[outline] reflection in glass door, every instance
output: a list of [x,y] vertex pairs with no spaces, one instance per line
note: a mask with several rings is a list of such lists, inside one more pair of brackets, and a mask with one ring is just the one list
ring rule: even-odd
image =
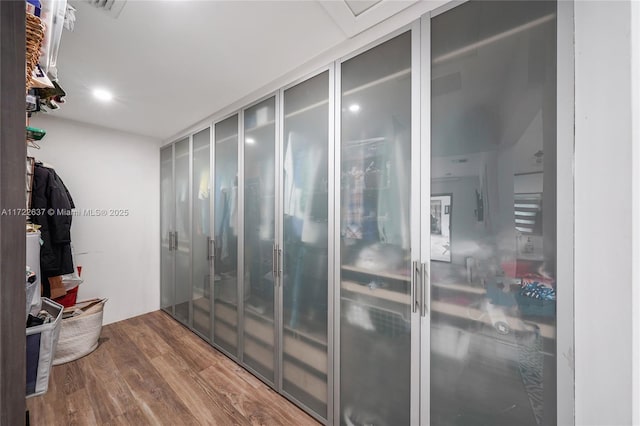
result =
[[161,214],[160,218],[161,236],[161,308],[173,315],[174,293],[173,230],[173,217],[175,209],[173,181],[173,144],[161,150],[161,186],[160,190],[161,204]]
[[345,425],[406,425],[410,424],[411,378],[411,252],[410,205],[411,183],[411,32],[406,32],[341,64],[341,211],[340,232],[341,236],[340,331],[340,419],[335,422]]
[[275,140],[276,136],[275,117],[275,97],[272,97],[244,111],[244,117],[244,277],[243,281],[244,297],[244,325],[243,358],[244,363],[273,383],[275,361],[274,354],[275,333],[274,318],[274,298],[275,272],[274,267],[275,245]]
[[552,425],[556,423],[556,157],[556,2],[501,2],[469,1],[431,19],[431,170],[430,237],[431,322],[430,337],[430,423],[436,425]]
[[192,327],[206,339],[210,340],[211,326],[211,276],[210,269],[211,247],[210,240],[211,236],[210,225],[210,129],[208,128],[193,135],[193,161],[192,192],[193,196],[192,215],[192,245],[193,249],[192,266],[192,306],[193,312]]
[[238,340],[238,188],[238,115],[236,114],[216,124],[215,130],[214,205],[215,210],[214,219],[214,314],[214,343],[232,355],[237,356]]
[[284,91],[284,151],[282,168],[283,198],[283,272],[282,389],[326,419],[328,393],[327,384],[328,362],[327,353],[328,247],[328,176],[329,99],[329,71],[324,72]]
[[175,201],[176,205],[175,216],[175,228],[174,239],[175,261],[175,318],[188,325],[191,294],[190,280],[191,272],[191,261],[190,198],[190,189],[189,185],[190,169],[190,140],[187,138],[175,143]]

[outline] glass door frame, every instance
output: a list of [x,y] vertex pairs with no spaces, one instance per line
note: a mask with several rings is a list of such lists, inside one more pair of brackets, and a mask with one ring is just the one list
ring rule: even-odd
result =
[[[189,167],[190,173],[189,179],[190,197],[190,205],[189,209],[190,219],[190,278],[189,327],[194,333],[209,343],[212,343],[213,328],[207,337],[201,333],[193,326],[193,320],[194,310],[193,305],[194,273],[193,231],[194,227],[193,218],[193,205],[195,198],[193,193],[194,177],[194,163],[195,159],[194,144],[194,137],[201,132],[209,129],[209,184],[212,188],[213,180],[213,158],[213,123],[207,123],[192,131],[189,136],[190,140],[190,163]],[[210,315],[210,328],[213,327],[213,289],[212,285],[213,279],[213,270],[212,259],[210,256],[208,260],[209,269],[209,273]],[[210,211],[209,218],[209,229],[213,231],[213,201],[211,196],[209,202]],[[209,250],[211,245],[210,241],[207,250]]]
[[[171,303],[165,307],[163,305],[163,287],[162,283],[163,277],[163,267],[162,263],[163,257],[163,238],[162,217],[159,222],[160,234],[160,278],[161,282],[160,301],[160,308],[174,317],[175,299],[175,256],[172,249],[173,230],[175,226],[175,142],[164,146],[160,150],[160,163],[162,168],[162,151],[169,150],[170,154],[171,168],[171,174],[170,179],[171,185],[167,195],[170,199],[171,210],[168,219],[168,229],[169,234],[168,239],[169,246],[168,250],[171,270],[169,280],[173,295]],[[162,216],[163,208],[163,196],[162,187],[160,187],[159,210]],[[162,169],[160,171],[160,185],[162,185]]]
[[[242,327],[240,317],[240,313],[243,308],[243,298],[241,297],[240,266],[244,260],[243,256],[243,252],[241,244],[236,244],[238,276],[236,278],[237,312],[237,321],[236,334],[238,341],[238,345],[236,349],[236,353],[231,353],[220,345],[215,340],[215,281],[214,277],[216,272],[215,268],[215,248],[217,243],[213,241],[211,250],[214,250],[210,265],[211,281],[211,337],[210,344],[217,349],[235,361],[240,363],[240,338]],[[216,188],[215,174],[216,154],[217,149],[216,138],[216,125],[237,114],[237,148],[236,158],[238,166],[237,172],[238,176],[238,194],[237,198],[238,220],[238,242],[243,237],[244,223],[243,208],[240,197],[240,152],[242,149],[240,142],[242,134],[241,110],[234,110],[234,111],[219,118],[211,123],[211,147],[210,151],[211,159],[211,171],[210,182],[213,193]],[[210,228],[213,232],[211,240],[215,241],[215,224],[216,214],[215,195],[210,196]]]
[[[172,278],[173,300],[171,314],[178,322],[193,330],[192,323],[192,283],[193,279],[192,262],[192,208],[193,196],[192,191],[193,155],[192,146],[193,134],[188,134],[171,143],[172,155],[172,211],[171,224],[173,240],[172,267]],[[176,280],[178,260],[177,255],[180,246],[179,235],[177,232],[177,213],[178,209],[176,191],[176,145],[186,141],[187,147],[188,164],[187,173],[189,174],[187,178],[188,192],[188,207],[187,211],[188,219],[188,229],[187,233],[189,238],[188,251],[189,258],[188,263],[188,282],[186,291],[189,295],[187,316],[185,320],[179,318],[176,314],[176,305],[178,289]]]
[[[557,425],[575,425],[574,352],[574,180],[573,169],[574,147],[574,99],[574,1],[557,0],[557,31],[556,50],[557,78],[556,82],[557,128],[556,166],[557,170],[557,229],[564,230],[557,233],[557,281],[567,284],[557,287],[556,337],[557,395]],[[419,19],[421,28],[421,112],[420,119],[421,162],[421,210],[426,214],[430,211],[431,179],[431,19],[469,1],[465,0],[448,3],[424,15]],[[420,384],[419,397],[420,415],[418,424],[430,424],[430,333],[431,329],[430,306],[431,285],[430,280],[430,229],[424,222],[421,231],[421,262],[425,267],[422,276],[422,304],[426,306],[425,315],[420,317]]]
[[[194,156],[193,147],[193,142],[194,132],[189,135],[188,155],[189,157],[188,171],[189,175],[188,178],[189,196],[188,200],[188,219],[189,227],[188,231],[189,241],[189,269],[188,274],[189,278],[188,289],[189,298],[188,305],[188,313],[187,326],[194,332],[193,323],[193,303],[192,299],[193,291],[193,197],[193,160]],[[179,238],[177,238],[178,244],[179,246]]]
[[328,224],[327,307],[327,414],[327,420],[321,417],[294,396],[286,392],[283,387],[284,321],[284,301],[283,280],[282,276],[277,277],[276,298],[276,309],[278,316],[274,319],[279,333],[276,348],[276,361],[277,365],[276,388],[280,394],[290,400],[318,421],[324,424],[333,424],[333,398],[334,388],[333,384],[334,376],[333,364],[331,355],[334,351],[333,335],[334,329],[334,297],[332,291],[335,287],[334,277],[335,247],[336,233],[334,209],[334,199],[330,195],[336,192],[335,181],[336,169],[339,173],[339,169],[334,161],[336,148],[334,123],[335,111],[335,63],[332,63],[291,82],[278,90],[278,104],[276,120],[278,124],[277,129],[276,150],[277,162],[276,208],[277,212],[276,221],[277,234],[276,243],[283,254],[277,257],[277,267],[280,272],[284,270],[283,260],[284,256],[284,176],[282,169],[284,162],[285,148],[285,136],[284,95],[285,91],[317,76],[328,71],[328,121],[329,125],[328,134]]
[[245,139],[245,111],[273,97],[275,106],[274,115],[274,125],[275,129],[274,140],[274,187],[275,191],[274,204],[274,243],[277,244],[279,233],[279,221],[277,220],[280,209],[278,204],[279,196],[279,189],[277,184],[280,180],[278,142],[280,131],[280,122],[279,118],[280,112],[280,91],[276,90],[242,107],[239,112],[238,157],[238,219],[239,224],[238,235],[238,284],[239,288],[238,299],[239,324],[238,343],[238,359],[242,366],[279,393],[278,382],[280,375],[277,349],[280,347],[280,335],[276,320],[280,315],[280,309],[277,304],[278,292],[277,277],[274,276],[274,294],[273,298],[274,308],[274,363],[273,367],[274,381],[268,379],[244,361],[244,335],[245,317],[244,313],[245,285],[245,258],[244,254],[245,242],[245,157],[244,153]]
[[[341,408],[340,400],[341,394],[340,371],[341,335],[340,331],[341,309],[341,249],[340,245],[341,203],[340,185],[341,177],[342,119],[342,90],[341,71],[343,63],[396,37],[409,31],[411,32],[411,171],[410,231],[413,236],[415,230],[420,228],[420,206],[419,199],[421,182],[420,177],[420,96],[421,63],[420,38],[421,31],[420,20],[418,19],[409,24],[401,27],[335,61],[334,82],[334,123],[333,164],[335,169],[329,174],[334,180],[334,196],[329,205],[334,211],[329,210],[330,220],[333,211],[333,220],[334,228],[331,234],[333,238],[333,325],[333,417],[329,424],[341,424]],[[420,262],[420,237],[411,237],[410,247],[412,271],[410,284],[411,340],[410,366],[411,370],[410,397],[410,424],[419,424],[420,386],[420,354],[421,340],[419,311],[415,310],[419,286],[418,277],[413,269],[414,265]]]

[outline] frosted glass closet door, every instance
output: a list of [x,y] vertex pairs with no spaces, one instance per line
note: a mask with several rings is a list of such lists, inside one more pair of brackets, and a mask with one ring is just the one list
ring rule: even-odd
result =
[[173,177],[173,146],[171,145],[161,150],[161,214],[160,220],[161,232],[161,308],[173,314],[174,294],[174,270],[173,245],[173,218],[175,207],[174,200]]
[[325,418],[327,414],[327,331],[328,241],[328,154],[329,108],[329,72],[327,71],[300,84],[284,91],[284,148],[282,177],[283,185],[283,345],[283,390]]
[[274,312],[274,269],[275,211],[275,96],[247,109],[244,113],[244,266],[244,342],[243,362],[270,381],[274,382],[274,343],[275,339]]
[[411,139],[411,32],[406,32],[341,64],[341,233],[340,398],[340,424],[408,425],[410,421],[411,369],[410,247]]
[[214,206],[215,210],[214,219],[214,240],[215,244],[214,275],[214,343],[232,355],[237,355],[238,341],[238,190],[238,115],[236,114],[216,124],[215,129]]
[[177,243],[175,247],[175,317],[183,323],[188,324],[189,318],[189,308],[191,296],[190,281],[191,266],[190,261],[191,240],[190,217],[190,196],[189,179],[190,173],[189,168],[190,162],[189,139],[187,138],[175,143],[175,201],[176,205],[175,216],[175,231],[177,235],[173,237]]
[[193,329],[209,340],[211,331],[211,323],[210,248],[209,242],[211,237],[210,222],[210,129],[208,128],[196,133],[193,137],[193,161],[192,192],[193,196],[192,215],[192,245],[193,249],[192,268],[192,276],[193,284],[192,289]]
[[449,425],[535,426],[556,424],[556,286],[572,285],[556,279],[556,2],[502,2],[470,1],[431,19],[431,187],[430,216],[423,219],[430,224],[431,278],[430,425]]

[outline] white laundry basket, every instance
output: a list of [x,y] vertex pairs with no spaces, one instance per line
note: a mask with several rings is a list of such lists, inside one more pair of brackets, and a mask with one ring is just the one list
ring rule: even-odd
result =
[[104,308],[107,298],[98,300],[81,302],[70,308],[66,308],[64,312],[73,312],[76,308],[80,309],[84,305],[88,303],[96,303],[85,311],[78,315],[63,319],[57,348],[54,360],[52,365],[57,365],[73,361],[91,353],[97,348],[102,326]]

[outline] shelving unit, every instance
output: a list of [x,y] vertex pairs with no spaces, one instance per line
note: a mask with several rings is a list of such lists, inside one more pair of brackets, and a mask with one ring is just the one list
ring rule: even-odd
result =
[[349,265],[342,265],[342,270],[352,272],[354,272],[371,276],[378,277],[407,282],[410,281],[410,277],[406,275],[399,274],[389,273],[382,271],[377,272],[368,270],[368,269],[353,266]]
[[410,304],[410,295],[388,290],[383,288],[371,288],[368,286],[352,281],[342,280],[341,285],[342,289],[352,292],[376,298],[408,305]]

